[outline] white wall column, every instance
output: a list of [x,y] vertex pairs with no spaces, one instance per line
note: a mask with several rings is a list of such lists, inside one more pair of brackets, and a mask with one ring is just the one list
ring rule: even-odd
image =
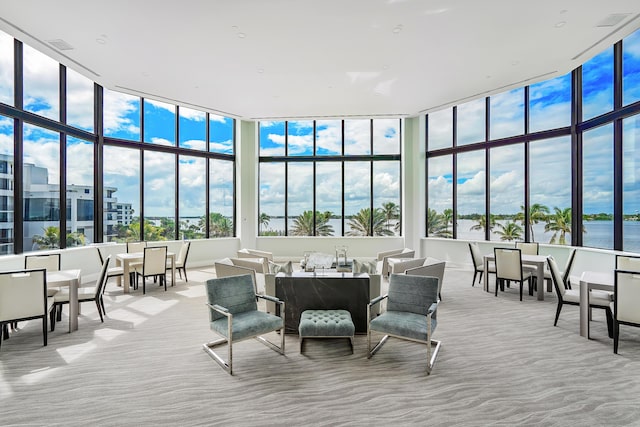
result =
[[421,239],[426,236],[425,223],[426,214],[425,210],[426,202],[425,197],[426,189],[425,143],[426,139],[424,121],[426,116],[422,116],[404,119],[404,123],[402,147],[402,174],[403,190],[402,203],[403,229],[402,233],[405,239],[405,246],[416,250],[416,255],[421,255]]
[[236,155],[236,192],[237,214],[237,235],[240,239],[242,247],[256,248],[258,206],[258,122],[237,120]]

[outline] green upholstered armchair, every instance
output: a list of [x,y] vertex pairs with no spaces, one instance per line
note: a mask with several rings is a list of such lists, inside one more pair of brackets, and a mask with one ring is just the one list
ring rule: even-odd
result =
[[[255,338],[280,354],[284,354],[284,303],[274,297],[256,294],[253,281],[250,275],[237,276],[209,279],[206,284],[207,288],[210,328],[222,338],[202,345],[205,351],[227,372],[233,375],[232,354],[232,344],[250,338]],[[280,316],[275,316],[258,310],[256,301],[256,297],[271,301],[280,304]],[[280,331],[280,346],[275,345],[261,336],[259,336],[274,331]],[[226,362],[217,354],[213,351],[214,347],[228,343],[228,356]]]
[[[390,336],[427,345],[427,374],[430,374],[442,342],[430,338],[437,325],[438,289],[438,279],[434,277],[392,274],[389,281],[389,293],[374,299],[368,304],[368,310],[383,300],[387,298],[387,307],[385,312],[369,321],[367,334],[368,352],[368,358],[372,357],[382,346]],[[386,334],[372,349],[371,344],[371,332]],[[436,349],[431,349],[434,344]]]

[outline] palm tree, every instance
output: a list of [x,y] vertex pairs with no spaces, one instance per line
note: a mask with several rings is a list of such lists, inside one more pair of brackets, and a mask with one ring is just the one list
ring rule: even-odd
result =
[[443,237],[448,238],[452,237],[452,233],[448,229],[448,221],[444,215],[440,215],[433,209],[429,208],[428,212],[427,223],[428,228],[427,233],[428,236],[437,237]]
[[499,238],[503,241],[510,241],[522,239],[521,238],[523,230],[521,226],[516,223],[512,221],[508,221],[505,225],[498,223],[497,222],[497,226],[498,230],[494,232],[502,237]]
[[58,248],[60,243],[60,235],[59,228],[54,226],[50,226],[43,229],[44,233],[43,235],[34,235],[32,238],[33,242],[37,245],[39,249],[47,249]]
[[84,233],[73,232],[66,235],[66,247],[84,246],[86,239]]
[[373,214],[373,233],[371,233],[371,208],[363,208],[355,215],[349,219],[350,232],[344,233],[349,236],[389,236],[395,234],[385,226],[385,215],[382,209],[378,208],[374,209]]
[[[541,221],[546,221],[548,215],[550,211],[548,207],[541,204],[535,203],[529,207],[529,222],[528,226],[530,231],[531,239],[532,242],[535,242],[533,225]],[[525,210],[524,206],[520,205],[521,211],[517,214],[515,219],[521,221],[523,226],[525,226],[525,216],[524,214]]]
[[444,221],[445,221],[445,225],[448,231],[448,228],[449,224],[453,225],[453,210],[449,208],[450,209],[447,209],[443,210],[442,216]]
[[566,234],[571,232],[571,208],[560,209],[559,207],[554,207],[554,213],[548,217],[545,227],[545,232],[550,231],[554,232],[550,240],[549,244],[556,244],[556,239],[558,244],[562,245],[566,245]]
[[259,221],[259,227],[260,231],[267,228],[271,219],[271,218],[267,213],[263,212],[260,214]]
[[[473,225],[470,229],[470,231],[482,231],[486,230],[487,226],[486,221],[486,217],[485,215],[481,215],[477,220],[477,224]],[[491,232],[496,225],[495,218],[493,215],[492,215],[490,215],[490,222],[489,227]]]
[[400,209],[398,205],[393,202],[389,202],[382,205],[382,210],[385,217],[387,230],[391,228],[390,221],[399,218]]
[[209,213],[209,225],[210,237],[227,237],[232,235],[233,227],[233,221],[219,213]]
[[[314,224],[313,211],[304,211],[304,212],[294,219],[292,228],[291,229],[291,234],[297,236],[314,236]],[[323,213],[316,211],[315,226],[315,236],[326,236],[333,235],[334,231],[332,226],[328,224],[331,217],[332,213],[327,211]]]

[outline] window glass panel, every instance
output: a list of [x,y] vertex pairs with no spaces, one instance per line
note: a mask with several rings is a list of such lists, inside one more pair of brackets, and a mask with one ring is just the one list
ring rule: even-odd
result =
[[613,249],[613,131],[613,126],[609,124],[583,133],[583,245],[591,247]]
[[623,213],[624,217],[623,234],[623,250],[635,252],[640,252],[640,116],[637,115],[623,120]]
[[186,156],[179,156],[179,232],[178,239],[199,239],[205,237],[206,215],[206,159],[202,158]]
[[104,242],[114,242],[137,241],[142,240],[140,230],[140,150],[110,146],[104,146],[104,172],[103,176],[104,184],[104,219]]
[[524,134],[524,88],[520,88],[490,96],[490,139],[493,140],[518,135]]
[[175,145],[175,106],[173,105],[153,100],[144,99],[144,128],[143,133],[145,142],[161,145]]
[[316,165],[316,208],[317,212],[322,214],[322,217],[316,217],[317,228],[319,232],[318,235],[331,235],[342,236],[342,164],[339,162],[318,162]]
[[285,213],[285,163],[260,163],[259,196],[259,216],[258,223],[259,235],[266,236],[281,236],[285,235],[285,223],[284,219]]
[[400,161],[373,161],[373,204],[375,212],[374,217],[374,235],[386,236],[401,235],[400,224]]
[[14,253],[14,199],[13,195],[14,181],[14,166],[13,147],[14,133],[13,120],[4,116],[0,116],[0,219],[0,255],[10,254]]
[[314,190],[313,185],[313,164],[305,162],[303,163],[289,163],[288,168],[287,188],[288,200],[288,235],[297,236],[314,236],[313,205]]
[[640,30],[638,30],[623,40],[622,44],[623,50],[623,105],[627,105],[640,100]]
[[532,241],[555,244],[571,245],[571,141],[570,136],[546,140],[532,141],[530,145],[530,206],[529,210],[530,218],[529,227]]
[[24,219],[24,236],[23,251],[42,250],[60,247],[60,191],[59,182],[60,178],[59,161],[60,139],[58,133],[34,126],[25,123],[23,132],[24,144],[23,158],[24,162],[23,175]]
[[94,82],[71,69],[66,68],[67,84],[67,124],[90,132],[94,132]]
[[453,113],[451,108],[447,109],[431,113],[430,112],[427,118],[428,122],[428,150],[432,150],[451,147],[453,139]]
[[609,48],[582,65],[582,75],[583,117],[583,121],[613,110],[613,48]]
[[234,150],[234,121],[233,119],[213,114],[209,114],[210,135],[209,139],[210,143],[210,151],[213,152],[228,154],[233,154]]
[[366,155],[371,154],[371,120],[344,120],[344,151],[345,155]]
[[201,111],[191,109],[183,107],[179,107],[179,147],[201,150],[206,150],[206,113]]
[[509,241],[524,240],[524,230],[521,223],[518,219],[518,215],[524,205],[524,144],[495,148],[490,150],[490,205],[491,209],[490,216],[495,218],[495,226],[491,235],[491,240]]
[[400,154],[400,119],[373,119],[373,144],[374,154]]
[[140,98],[126,94],[109,90],[105,88],[103,93],[104,115],[104,132],[105,136],[135,141],[140,141]]
[[571,72],[566,75],[531,85],[529,91],[529,132],[535,132],[569,126],[571,119]]
[[264,121],[266,122],[259,122],[260,156],[285,156],[285,122],[274,122]]
[[318,120],[316,123],[316,155],[342,155],[342,128],[341,121],[337,120]]
[[24,91],[24,110],[58,121],[60,120],[59,107],[59,73],[60,68],[58,62],[23,43]]
[[209,198],[210,200],[209,237],[229,237],[235,235],[235,226],[233,222],[235,190],[234,189],[234,165],[233,161],[210,159],[210,183]]
[[287,152],[289,156],[309,156],[313,155],[313,121],[289,121],[287,130],[288,134],[287,144],[288,150]]
[[94,146],[92,142],[67,136],[66,148],[67,152],[67,190],[66,199],[71,208],[67,210],[67,232],[66,241],[67,247],[74,246],[81,246],[95,242],[93,209],[95,197],[93,183],[94,170],[93,155]]
[[442,237],[451,238],[453,229],[453,201],[452,197],[453,191],[453,173],[452,155],[428,158],[428,206],[427,229],[427,236],[432,237]]
[[457,145],[460,146],[478,142],[485,141],[485,99],[482,98],[457,106]]
[[176,183],[175,172],[175,154],[150,151],[144,151],[144,157],[144,240],[150,241],[167,240],[175,240],[175,187]]
[[345,197],[344,201],[345,217],[345,235],[350,236],[372,236],[370,223],[371,215],[371,184],[370,180],[371,166],[371,162],[346,162],[344,170],[344,187]]
[[14,38],[1,31],[0,32],[0,102],[13,106],[14,104]]
[[[485,181],[486,177],[485,162],[485,150],[481,150],[470,152],[457,154],[457,239],[481,240],[485,239],[485,228],[487,224],[485,212],[486,211],[485,202]],[[488,223],[492,224],[493,220]]]

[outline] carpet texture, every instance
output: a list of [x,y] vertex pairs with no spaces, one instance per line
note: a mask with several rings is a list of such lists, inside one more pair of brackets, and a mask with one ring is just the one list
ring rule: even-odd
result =
[[344,339],[307,340],[302,356],[296,335],[286,335],[286,356],[279,355],[253,339],[234,345],[234,376],[227,375],[202,349],[200,344],[217,338],[209,329],[204,282],[215,275],[213,269],[189,270],[189,282],[180,281],[166,292],[150,283],[145,297],[138,290],[126,295],[111,280],[105,294],[107,316],[102,324],[92,303],[83,303],[78,332],[68,334],[66,314],[43,348],[40,321],[20,322],[20,330],[3,342],[0,351],[0,425],[84,426],[221,425],[239,426],[304,425],[316,426],[419,425],[454,426],[611,426],[640,425],[640,328],[621,326],[620,355],[613,355],[603,310],[594,310],[590,341],[579,336],[578,306],[564,306],[557,328],[553,326],[557,298],[548,292],[543,303],[527,295],[520,303],[516,287],[494,295],[471,285],[472,272],[447,268],[434,338],[444,342],[431,376],[425,374],[426,347],[392,338],[372,359],[366,359],[366,335],[355,335],[353,355]]

